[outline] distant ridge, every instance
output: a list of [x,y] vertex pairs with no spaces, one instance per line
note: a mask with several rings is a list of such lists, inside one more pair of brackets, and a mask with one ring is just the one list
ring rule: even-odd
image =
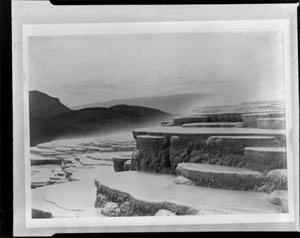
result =
[[214,94],[202,93],[204,94],[178,94],[165,96],[147,97],[134,98],[124,99],[118,99],[104,102],[94,103],[77,106],[72,107],[73,110],[78,109],[96,107],[110,107],[115,105],[122,104],[154,108],[170,113],[174,114],[178,114],[182,113],[192,107],[197,105],[201,105],[203,102],[208,103],[217,101],[221,104],[224,100],[225,96]]

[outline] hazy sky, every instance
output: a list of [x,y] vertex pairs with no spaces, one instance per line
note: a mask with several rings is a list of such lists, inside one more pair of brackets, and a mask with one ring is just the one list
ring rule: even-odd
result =
[[236,97],[238,101],[277,99],[283,98],[284,87],[283,43],[281,34],[276,32],[270,33],[190,33],[156,34],[108,35],[36,37],[29,38],[29,83],[30,90],[38,90],[58,98],[67,106],[73,106],[115,99],[186,93],[221,93]]

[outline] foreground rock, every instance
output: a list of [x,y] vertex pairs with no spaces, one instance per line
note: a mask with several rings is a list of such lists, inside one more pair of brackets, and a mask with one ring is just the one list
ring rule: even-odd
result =
[[[268,194],[248,191],[240,191],[216,189],[185,185],[176,185],[173,183],[175,176],[140,172],[127,172],[125,173],[116,173],[113,179],[108,179],[102,176],[98,176],[95,180],[95,184],[97,188],[97,196],[96,207],[103,208],[106,201],[117,203],[119,208],[125,203],[126,207],[131,209],[131,214],[147,215],[154,216],[160,210],[167,210],[177,215],[215,214],[260,213],[276,213],[280,212],[279,207],[268,202]],[[105,198],[103,203],[103,195]]]

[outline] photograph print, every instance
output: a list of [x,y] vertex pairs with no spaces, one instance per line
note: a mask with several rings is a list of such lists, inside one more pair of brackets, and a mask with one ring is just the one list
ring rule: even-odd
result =
[[28,117],[28,132],[26,166],[26,203],[27,219],[47,222],[56,219],[68,222],[85,218],[97,219],[130,217],[167,219],[171,222],[183,221],[187,218],[196,220],[241,215],[259,219],[259,215],[270,217],[286,215],[291,211],[289,198],[291,156],[286,133],[289,129],[288,114],[289,101],[287,94],[289,79],[286,68],[287,54],[285,32],[276,29],[277,23],[268,22],[265,28],[256,27],[265,23],[247,21],[242,24],[223,21],[219,22],[177,22],[84,24],[84,28],[75,24],[45,25],[33,25],[24,28],[26,83],[24,100],[29,103],[24,115]]

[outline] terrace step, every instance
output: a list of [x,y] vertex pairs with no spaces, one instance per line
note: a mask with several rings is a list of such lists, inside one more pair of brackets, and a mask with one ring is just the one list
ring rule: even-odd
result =
[[287,159],[286,148],[284,147],[246,147],[245,149],[244,147],[244,152],[245,158],[247,162],[244,166],[250,169],[258,171],[269,171],[275,169],[283,168],[287,168]]
[[258,127],[257,123],[257,119],[264,118],[284,118],[285,116],[285,112],[275,112],[273,113],[257,113],[243,114],[242,117],[245,127],[257,128]]
[[237,153],[242,153],[245,147],[278,147],[280,146],[280,142],[274,137],[270,136],[210,136],[206,141],[206,145],[208,146],[220,148],[225,148],[231,151],[235,151]]
[[222,122],[224,123],[218,122],[212,122],[210,123],[187,123],[180,125],[183,127],[232,127],[243,126],[243,123],[239,122],[238,123],[232,122]]
[[112,179],[107,176],[99,175],[95,179],[95,184],[99,193],[113,197],[124,196],[128,196],[128,201],[139,207],[144,208],[148,206],[151,214],[153,215],[159,210],[164,209],[176,213],[176,215],[215,214],[236,214],[245,213],[249,214],[270,213],[278,213],[277,206],[272,204],[268,200],[268,194],[249,191],[225,190],[186,185],[177,185],[173,183],[175,176],[171,175],[160,174],[131,171],[124,173],[115,173]]
[[194,181],[196,185],[206,187],[227,189],[238,190],[256,190],[264,180],[264,176],[262,173],[244,168],[231,167],[227,166],[211,165],[207,164],[187,163],[179,163],[176,169],[176,173]]
[[259,118],[261,119],[257,119],[257,124],[259,129],[278,129],[282,130],[286,129],[286,119],[284,118]]

